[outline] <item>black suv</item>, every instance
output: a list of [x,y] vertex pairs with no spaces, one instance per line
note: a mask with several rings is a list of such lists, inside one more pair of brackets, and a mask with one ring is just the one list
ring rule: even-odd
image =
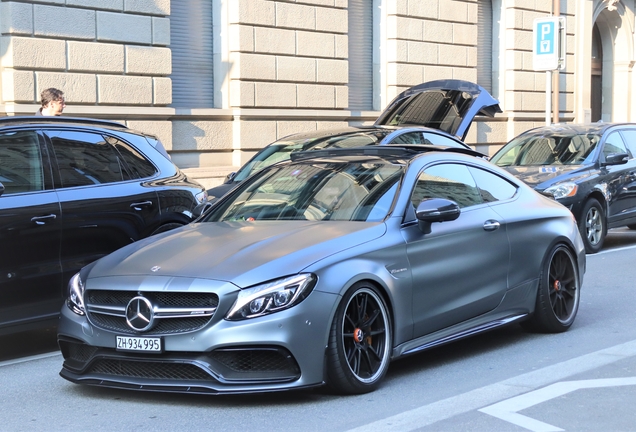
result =
[[0,335],[39,325],[45,320],[57,317],[63,301],[65,288],[71,276],[85,265],[119,248],[142,238],[189,223],[207,203],[207,194],[201,185],[188,179],[171,161],[162,144],[156,137],[134,131],[119,123],[99,120],[61,117],[8,117],[0,119],[0,290]]
[[601,250],[608,229],[626,226],[636,230],[636,124],[600,123],[591,124],[558,124],[532,129],[514,138],[491,158],[491,162],[504,168],[540,192],[552,195],[556,200],[570,209],[577,220],[588,254]]

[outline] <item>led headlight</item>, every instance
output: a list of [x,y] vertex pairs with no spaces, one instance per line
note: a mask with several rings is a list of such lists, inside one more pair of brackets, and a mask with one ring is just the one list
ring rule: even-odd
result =
[[569,182],[560,183],[546,188],[544,192],[552,195],[556,199],[558,199],[575,196],[578,189],[578,185],[574,183]]
[[239,320],[253,318],[280,311],[291,307],[299,303],[308,296],[314,287],[317,279],[315,275],[311,274],[301,274],[272,281],[250,288],[240,291],[237,299],[232,307],[226,316],[227,320]]
[[75,313],[79,315],[85,315],[85,310],[83,300],[84,286],[80,277],[80,273],[76,273],[70,280],[68,285],[68,289],[67,306]]

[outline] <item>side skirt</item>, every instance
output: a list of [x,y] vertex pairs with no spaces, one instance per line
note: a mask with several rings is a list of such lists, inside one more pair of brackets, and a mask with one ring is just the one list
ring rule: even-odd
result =
[[445,344],[484,332],[522,320],[529,316],[528,312],[505,316],[483,323],[478,324],[467,328],[455,328],[453,332],[447,329],[437,332],[431,335],[427,335],[405,343],[395,348],[393,354],[393,358],[404,356]]

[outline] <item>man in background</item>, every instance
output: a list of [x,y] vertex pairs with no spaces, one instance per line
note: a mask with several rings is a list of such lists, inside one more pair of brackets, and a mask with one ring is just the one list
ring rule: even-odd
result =
[[54,88],[48,88],[43,90],[41,94],[41,108],[34,114],[37,116],[60,116],[62,113],[66,105],[65,104],[64,94],[61,90]]

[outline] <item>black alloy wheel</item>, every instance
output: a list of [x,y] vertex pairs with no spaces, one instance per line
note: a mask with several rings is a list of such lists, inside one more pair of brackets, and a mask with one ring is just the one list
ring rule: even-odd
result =
[[347,291],[337,310],[330,334],[327,357],[327,382],[330,387],[339,393],[348,394],[360,394],[372,391],[376,388],[388,369],[391,351],[391,327],[388,311],[383,299],[376,289],[368,284],[358,283]]
[[578,310],[580,299],[580,291],[577,262],[569,248],[564,245],[558,245],[553,248],[546,261],[542,272],[538,290],[535,311],[530,320],[526,322],[526,326],[533,330],[550,333],[556,333],[566,331],[574,321]]
[[601,205],[596,199],[591,198],[586,202],[581,215],[581,219],[579,223],[579,229],[585,245],[586,252],[591,254],[600,251],[603,245],[605,236],[607,231],[607,225],[605,217],[605,214]]

